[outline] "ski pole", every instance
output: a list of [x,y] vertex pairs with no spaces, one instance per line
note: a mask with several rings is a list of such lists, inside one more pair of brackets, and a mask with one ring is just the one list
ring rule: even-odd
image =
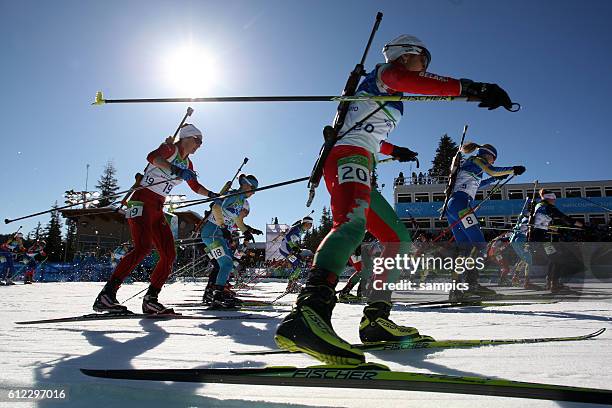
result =
[[[245,194],[241,190],[236,192],[227,194],[214,198],[201,199],[193,200],[188,200],[181,203],[186,205],[178,205],[175,209],[179,209],[195,205],[203,204],[209,202],[217,200],[223,200],[226,198],[242,194]],[[303,177],[283,182],[277,183],[262,187],[257,188],[249,191],[254,192],[262,191],[279,187],[286,185],[307,181],[310,177]]]
[[95,201],[105,199],[115,198],[120,196],[130,191],[137,191],[141,189],[164,183],[178,179],[178,177],[172,179],[160,181],[146,186],[140,186],[134,189],[130,189],[126,190],[110,195],[102,196],[83,201],[76,203],[54,208],[47,210],[12,219],[7,218],[4,220],[5,224],[11,223],[19,220],[26,219],[56,211],[73,207],[78,206]]
[[[379,165],[381,163],[388,163],[393,161],[397,161],[396,159],[392,157],[387,157],[389,158],[382,159],[378,161]],[[417,162],[416,163],[416,167],[417,169],[420,168],[420,163],[418,159],[418,158],[415,157],[413,161]]]
[[[242,170],[243,166],[249,161],[248,157],[245,157],[241,165],[240,165],[233,178],[224,185],[219,193],[221,195],[227,193],[231,187],[234,181],[238,175]],[[192,238],[197,236],[203,225],[207,217],[205,215],[198,223],[195,227],[191,234]]]
[[[175,141],[178,133],[185,122],[187,118],[191,116],[194,110],[190,107],[188,107],[186,112],[184,116],[179,124],[172,137],[173,141]],[[132,189],[138,187],[141,183],[144,176],[142,173],[137,173],[135,176],[135,181],[133,185],[132,184]],[[119,206],[117,209],[118,212],[122,207],[122,206],[126,205],[130,198],[133,192],[128,192],[122,199]]]
[[[473,98],[457,96],[425,95],[382,95],[378,96],[352,95],[330,96],[326,95],[304,96],[237,96],[215,97],[198,97],[190,98],[186,97],[166,98],[142,98],[120,99],[105,99],[102,92],[98,90],[92,105],[141,103],[217,103],[234,102],[240,103],[249,102],[341,102],[339,103],[358,101],[397,102],[481,102]],[[514,102],[511,108],[505,108],[511,112],[517,112],[520,108],[520,104]]]

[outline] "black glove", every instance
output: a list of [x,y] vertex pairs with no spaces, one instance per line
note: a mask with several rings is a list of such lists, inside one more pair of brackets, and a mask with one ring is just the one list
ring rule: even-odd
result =
[[214,193],[216,192],[209,191],[207,196],[210,198],[216,198],[220,196],[220,194],[218,193]]
[[228,228],[226,227],[221,227],[220,229],[222,233],[225,240],[229,242],[233,241],[232,240],[232,235]]
[[391,156],[397,160],[401,162],[405,162],[414,161],[417,159],[418,153],[410,150],[410,149],[403,147],[398,146],[394,146],[391,153]]
[[243,233],[244,242],[245,241],[254,241],[254,238],[252,234],[249,230],[248,230]]
[[248,230],[251,234],[258,235],[262,235],[263,233],[262,231],[255,228],[249,226]]
[[523,174],[526,170],[527,169],[523,166],[513,166],[513,170],[515,175],[519,175]]
[[475,82],[468,79],[461,79],[462,92],[462,96],[475,97],[481,101],[478,106],[492,110],[502,106],[509,110],[512,108],[512,101],[506,92],[496,84]]

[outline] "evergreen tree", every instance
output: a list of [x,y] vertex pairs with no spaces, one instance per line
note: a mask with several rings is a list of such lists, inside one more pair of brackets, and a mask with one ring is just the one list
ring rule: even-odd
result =
[[447,177],[449,176],[452,160],[457,151],[458,147],[456,143],[445,133],[440,139],[434,160],[432,162],[432,167],[428,172],[430,177],[436,178],[437,177]]
[[[45,250],[49,256],[49,261],[61,261],[63,257],[62,229],[62,225],[59,212],[56,210],[51,212],[51,217],[45,229],[45,237],[47,244]],[[53,207],[54,208],[58,207],[57,201]]]
[[28,234],[26,238],[30,241],[36,241],[40,239],[43,239],[44,232],[40,222],[38,222],[36,227],[31,231]]
[[[115,176],[116,174],[116,170],[112,161],[113,160],[109,160],[104,167],[103,172],[100,178],[96,187],[100,192],[102,196],[106,196],[114,194],[120,189],[117,178]],[[104,207],[109,205],[115,200],[106,198],[99,199],[98,207]]]
[[64,261],[73,259],[76,247],[76,231],[77,223],[75,219],[68,218],[66,222],[67,226],[66,236],[64,244],[65,246],[65,257]]

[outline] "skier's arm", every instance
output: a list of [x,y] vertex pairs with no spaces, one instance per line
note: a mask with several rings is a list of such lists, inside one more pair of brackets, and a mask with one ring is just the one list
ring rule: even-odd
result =
[[430,95],[457,96],[461,95],[462,89],[460,81],[453,78],[441,76],[426,72],[419,72],[409,71],[399,64],[395,64],[391,63],[381,69],[380,79],[386,87],[398,92],[406,92],[416,94]]
[[552,207],[550,210],[550,214],[552,218],[553,218],[555,222],[559,222],[564,225],[569,226],[582,226],[582,223],[573,219],[562,212],[556,207]]
[[[197,181],[197,179],[191,179],[187,181],[187,183],[192,190],[193,191],[198,194],[212,198],[213,198],[220,196],[216,193],[212,192],[206,188]],[[193,165],[190,159],[189,161],[189,169],[193,171]]]
[[484,160],[480,158],[476,158],[478,159],[473,160],[473,163],[480,167],[484,172],[493,177],[499,177],[514,174],[514,167],[499,167],[493,166],[489,164]]

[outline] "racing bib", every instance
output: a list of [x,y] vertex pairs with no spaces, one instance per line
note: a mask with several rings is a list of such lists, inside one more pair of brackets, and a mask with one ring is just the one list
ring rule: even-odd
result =
[[468,209],[458,213],[461,218],[462,225],[466,228],[466,229],[474,226],[479,224],[478,220],[474,213],[469,213],[470,210]]
[[292,254],[287,257],[287,258],[291,263],[295,262],[297,259],[298,258],[294,255]]
[[212,258],[217,260],[222,257],[226,255],[225,251],[222,245],[216,242],[213,242],[210,248],[210,254]]
[[340,184],[352,182],[360,183],[371,187],[369,163],[366,157],[358,155],[338,159],[338,180]]
[[550,243],[545,243],[544,246],[544,250],[547,256],[548,254],[548,256],[552,255],[557,252],[553,245]]
[[126,219],[134,218],[142,216],[144,203],[140,201],[129,201],[127,204],[127,209],[125,215]]

